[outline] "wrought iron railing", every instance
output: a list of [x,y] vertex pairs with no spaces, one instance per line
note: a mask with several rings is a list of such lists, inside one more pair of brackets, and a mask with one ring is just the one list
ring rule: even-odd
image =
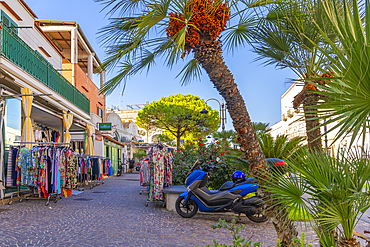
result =
[[78,107],[89,114],[90,112],[90,103],[88,98],[84,95],[57,71],[53,67],[48,61],[30,47],[16,34],[2,24],[1,35],[1,44],[0,49],[1,55],[5,57],[27,72],[35,78],[40,81]]

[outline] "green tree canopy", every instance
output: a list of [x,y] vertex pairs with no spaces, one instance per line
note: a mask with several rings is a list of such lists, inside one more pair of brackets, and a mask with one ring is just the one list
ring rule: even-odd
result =
[[218,129],[219,119],[219,114],[217,110],[212,110],[207,104],[205,108],[209,111],[208,114],[201,114],[200,112],[204,107],[204,101],[197,96],[191,95],[183,95],[179,94],[177,95],[172,95],[168,97],[163,97],[158,101],[152,102],[151,104],[147,105],[138,113],[137,122],[138,126],[141,127],[149,126],[160,129],[163,129],[175,137],[177,141],[177,147],[180,148],[180,141],[181,137],[192,136],[202,137]]

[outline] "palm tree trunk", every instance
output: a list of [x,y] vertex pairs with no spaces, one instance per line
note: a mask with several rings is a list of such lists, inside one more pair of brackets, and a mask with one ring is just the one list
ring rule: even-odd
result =
[[307,95],[303,102],[303,107],[305,119],[306,127],[308,146],[311,151],[316,150],[321,152],[322,148],[321,133],[320,128],[317,128],[320,124],[318,119],[314,119],[318,117],[317,108],[316,110],[315,107],[317,101],[312,94],[308,94],[306,91]]
[[[249,163],[251,174],[256,177],[260,177],[262,173],[268,171],[268,167],[265,165],[265,158],[259,144],[243,99],[234,81],[233,76],[226,65],[222,56],[222,50],[219,42],[215,41],[207,40],[203,38],[200,42],[198,46],[193,49],[195,58],[198,62],[206,71],[215,87],[223,98],[225,99],[228,111],[232,119],[234,127],[237,133],[237,138],[236,139],[240,147]],[[268,215],[273,216],[274,225],[278,236],[282,242],[282,246],[290,246],[292,237],[297,235],[297,232],[292,222],[282,213],[277,214],[276,207],[273,207]]]

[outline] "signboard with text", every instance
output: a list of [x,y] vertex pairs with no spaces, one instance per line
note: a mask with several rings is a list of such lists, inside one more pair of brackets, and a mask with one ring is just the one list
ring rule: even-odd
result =
[[99,131],[111,131],[112,129],[112,123],[99,123]]

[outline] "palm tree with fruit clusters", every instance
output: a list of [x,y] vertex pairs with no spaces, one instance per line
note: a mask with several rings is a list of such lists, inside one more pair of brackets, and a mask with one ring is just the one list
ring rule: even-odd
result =
[[[109,56],[103,64],[104,69],[119,67],[119,73],[105,84],[101,91],[111,93],[121,82],[125,84],[130,77],[144,70],[150,69],[157,59],[164,59],[166,64],[171,68],[178,62],[193,56],[186,64],[179,74],[184,85],[199,77],[203,67],[215,87],[225,101],[236,132],[236,140],[250,165],[251,174],[257,177],[266,172],[268,168],[265,164],[265,160],[244,101],[235,82],[232,74],[225,63],[222,53],[222,40],[226,47],[236,47],[250,41],[253,31],[256,27],[256,22],[245,11],[239,12],[237,8],[238,3],[221,0],[160,0],[154,1],[96,0],[105,4],[105,8],[110,8],[110,14],[119,13],[119,17],[111,19],[111,23],[101,30],[101,34]],[[283,245],[289,246],[293,235],[297,234],[291,221],[287,218],[287,214],[279,213],[274,220],[275,229]],[[231,17],[239,17],[238,23],[229,27],[227,26]],[[276,210],[272,210],[272,216],[276,216]],[[225,36],[221,41],[221,34]]]

